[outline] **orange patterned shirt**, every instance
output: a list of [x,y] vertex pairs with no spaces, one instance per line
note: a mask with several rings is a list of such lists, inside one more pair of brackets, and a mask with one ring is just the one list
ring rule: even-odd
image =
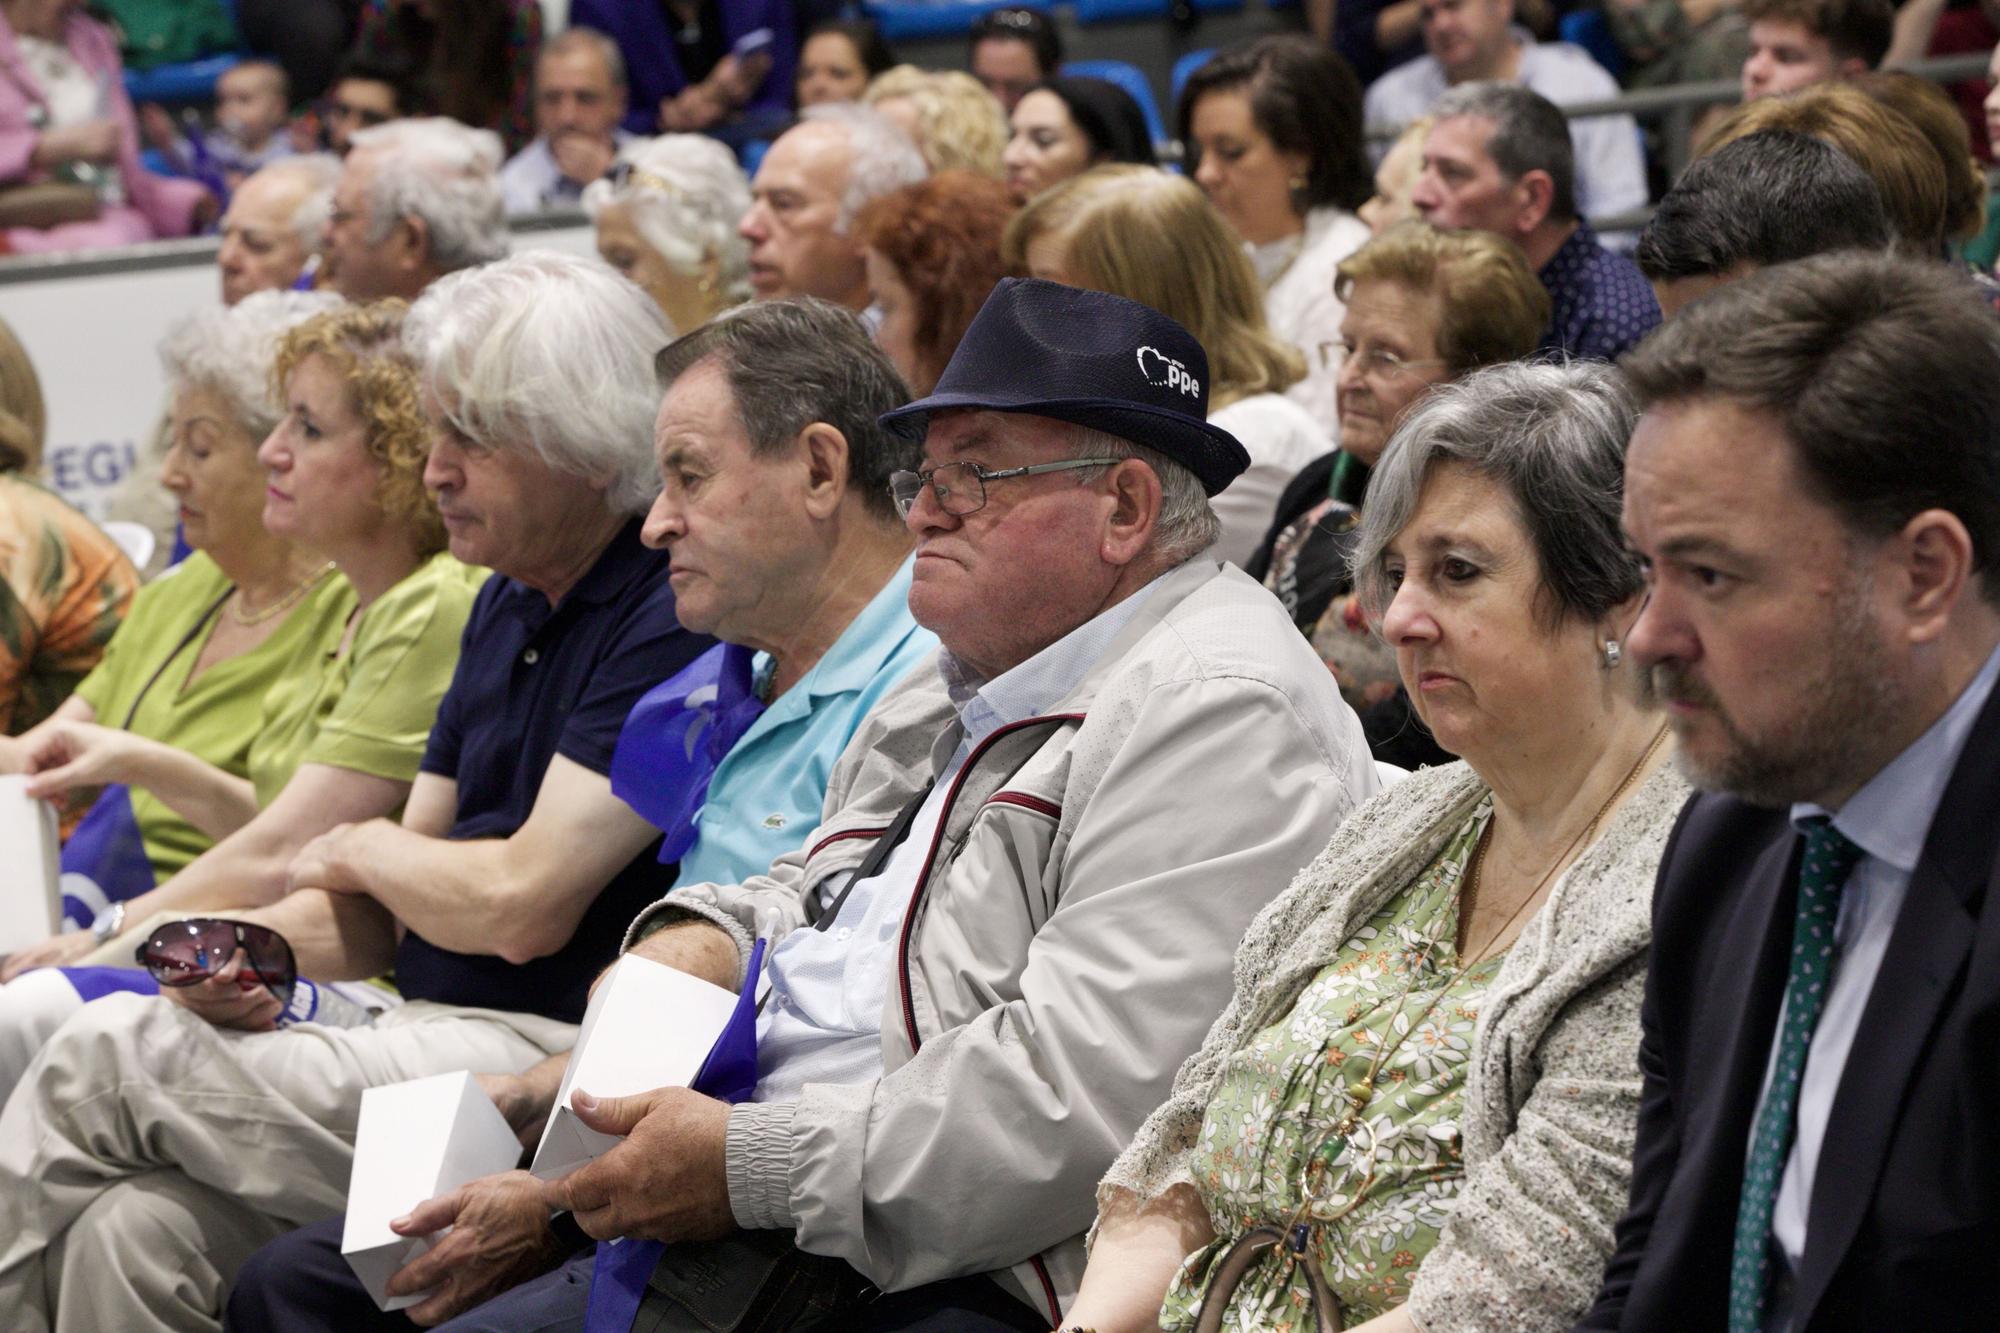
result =
[[115,542],[91,521],[49,490],[14,475],[0,475],[0,734],[17,735],[49,716],[97,662],[105,645],[122,620],[139,583],[137,572]]

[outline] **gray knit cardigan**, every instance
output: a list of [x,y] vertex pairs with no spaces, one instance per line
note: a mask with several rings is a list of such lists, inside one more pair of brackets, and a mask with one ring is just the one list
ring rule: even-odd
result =
[[[1480,1012],[1461,1117],[1465,1174],[1452,1219],[1414,1278],[1408,1312],[1426,1333],[1511,1333],[1568,1329],[1594,1296],[1628,1192],[1641,1080],[1637,1059],[1652,887],[1664,844],[1690,789],[1668,763],[1642,784],[1559,880],[1511,948]],[[1327,848],[1253,922],[1235,955],[1235,994],[1199,1049],[1180,1069],[1170,1099],[1151,1115],[1099,1185],[1100,1210],[1123,1210],[1193,1180],[1190,1165],[1205,1111],[1230,1055],[1284,1015],[1347,939],[1433,861],[1487,791],[1465,763],[1420,771],[1370,801],[1344,822]]]

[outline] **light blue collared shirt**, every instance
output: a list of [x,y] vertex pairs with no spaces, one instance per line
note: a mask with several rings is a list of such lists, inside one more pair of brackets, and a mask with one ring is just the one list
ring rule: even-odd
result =
[[[904,838],[877,875],[855,884],[831,930],[796,929],[771,951],[765,969],[771,992],[759,1019],[758,1056],[760,1075],[755,1101],[793,1101],[807,1083],[860,1084],[881,1076],[881,1014],[886,1001],[903,917],[944,812],[951,784],[975,747],[998,728],[1044,714],[1077,687],[1158,585],[1157,579],[993,680],[982,682],[947,653],[940,663],[963,733]],[[821,891],[828,902],[841,887],[830,882]]]
[[[1789,812],[1793,826],[1803,830],[1806,821],[1825,817],[1863,852],[1844,885],[1835,930],[1838,951],[1833,979],[1807,1054],[1799,1091],[1796,1133],[1775,1203],[1772,1231],[1794,1277],[1805,1248],[1807,1219],[1819,1156],[1834,1097],[1914,870],[1947,785],[1980,714],[2000,676],[2000,648],[1996,650],[1949,708],[1915,741],[1865,783],[1836,813],[1812,803],[1796,803]],[[1785,1333],[1792,1325],[1788,1283],[1779,1283],[1764,1325],[1768,1333]],[[1775,1035],[1758,1106],[1768,1092],[1777,1051]],[[1784,1030],[1782,1010],[1775,1033]]]
[[[820,819],[831,771],[861,721],[879,699],[937,647],[936,636],[913,621],[908,608],[913,559],[906,560],[807,673],[771,703],[715,767],[703,806],[696,816],[696,841],[681,861],[678,884],[735,883],[764,872],[778,856],[795,850]],[[771,659],[760,652],[752,663],[760,678]]]

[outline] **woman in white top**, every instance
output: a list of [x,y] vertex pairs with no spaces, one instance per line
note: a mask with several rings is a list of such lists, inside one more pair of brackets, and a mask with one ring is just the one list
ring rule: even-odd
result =
[[1194,334],[1208,354],[1210,421],[1234,434],[1250,454],[1251,467],[1211,502],[1223,526],[1213,555],[1242,566],[1256,548],[1272,520],[1277,498],[1296,471],[1331,448],[1326,428],[1285,394],[1305,371],[1301,354],[1267,327],[1252,265],[1225,220],[1188,179],[1145,166],[1109,166],[1093,170],[1036,198],[1010,225],[1003,247],[1005,261],[1031,275],[1124,296],[1171,316]]
[[1263,290],[1269,329],[1298,348],[1306,360],[1306,373],[1287,393],[1330,432],[1337,432],[1335,398],[1342,303],[1333,292],[1336,265],[1371,236],[1354,211],[1372,195],[1373,183],[1364,143],[1361,89],[1351,69],[1338,55],[1302,36],[1269,36],[1224,50],[1193,73],[1180,100],[1179,133],[1189,152],[1195,180],[1242,240]]

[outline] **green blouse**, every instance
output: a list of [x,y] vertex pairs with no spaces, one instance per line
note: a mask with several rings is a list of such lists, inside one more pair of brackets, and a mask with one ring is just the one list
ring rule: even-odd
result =
[[[1460,882],[1492,812],[1485,800],[1432,864],[1353,935],[1301,994],[1289,1013],[1231,1056],[1205,1114],[1192,1166],[1217,1239],[1187,1258],[1168,1290],[1160,1320],[1163,1331],[1193,1329],[1212,1266],[1245,1232],[1262,1225],[1286,1226],[1300,1205],[1302,1172],[1328,1128],[1348,1113],[1348,1090],[1362,1079],[1385,1041],[1392,1046],[1363,1115],[1374,1137],[1374,1182],[1346,1215],[1313,1230],[1313,1253],[1349,1327],[1406,1302],[1411,1278],[1449,1218],[1463,1173],[1458,1120],[1479,1008],[1505,957],[1499,954],[1462,973],[1455,952]],[[1312,1327],[1307,1279],[1286,1256],[1268,1251],[1240,1282],[1220,1327],[1242,1333],[1303,1333]],[[1325,1220],[1346,1205],[1339,1198],[1307,1215]],[[1331,1185],[1349,1164],[1344,1154],[1329,1160]]]
[[324,764],[403,782],[413,782],[440,702],[456,667],[461,634],[488,570],[465,566],[445,552],[434,555],[362,612],[347,653],[338,653],[339,636],[330,644],[311,644],[267,697],[262,728],[249,747],[248,770],[260,808],[268,806],[302,764]]
[[[257,647],[212,665],[191,683],[188,678],[220,616],[220,603],[233,587],[214,561],[199,551],[135,594],[129,615],[107,645],[103,658],[75,691],[93,708],[96,722],[175,747],[233,775],[247,776],[248,754],[260,724],[266,694],[276,687],[301,653],[324,654],[337,646],[356,601],[350,584],[336,574],[322,579]],[[142,787],[130,789],[131,807],[156,880],[165,881],[208,848],[210,840]]]

